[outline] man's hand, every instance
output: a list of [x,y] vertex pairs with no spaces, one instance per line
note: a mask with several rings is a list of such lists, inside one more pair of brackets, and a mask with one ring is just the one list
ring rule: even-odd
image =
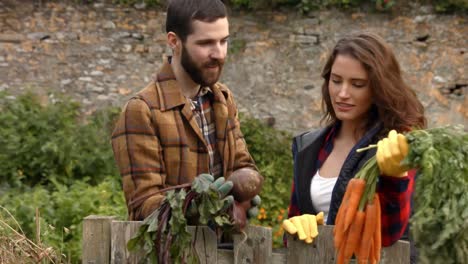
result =
[[259,211],[259,206],[261,203],[261,199],[259,195],[256,195],[250,202],[251,208],[250,206],[250,210],[249,208],[247,212],[247,216],[250,220],[250,218],[254,218],[258,215]]
[[400,165],[401,161],[407,156],[409,147],[405,136],[396,132],[395,130],[391,130],[388,135],[388,137],[383,139],[378,142],[377,147],[378,147],[376,155],[377,162],[379,167],[380,171],[383,175],[397,177],[403,177],[407,175],[408,168]]
[[261,200],[260,196],[256,195],[252,200],[250,200],[242,202],[234,201],[232,213],[232,217],[234,221],[234,225],[237,230],[240,231],[244,229],[247,223],[247,219],[249,219],[257,216],[259,211],[258,206],[260,205],[261,201]]
[[282,226],[286,232],[292,235],[297,234],[299,239],[304,241],[309,244],[312,243],[314,238],[318,236],[318,231],[317,224],[323,224],[323,212],[318,213],[320,214],[315,215],[309,214],[305,214],[298,216],[293,217],[289,219],[284,220]]
[[[213,176],[209,174],[200,174],[196,180],[200,183],[199,185],[203,192],[208,192],[211,188],[211,190],[215,190],[218,194],[220,200],[223,200],[224,204],[224,209],[229,207],[233,204],[234,200],[233,195],[228,195],[231,191],[233,187],[232,181],[226,181],[224,177],[220,177],[215,180]],[[187,210],[186,215],[188,219],[196,219],[196,217],[199,214],[197,205],[195,199],[191,201],[191,202]]]

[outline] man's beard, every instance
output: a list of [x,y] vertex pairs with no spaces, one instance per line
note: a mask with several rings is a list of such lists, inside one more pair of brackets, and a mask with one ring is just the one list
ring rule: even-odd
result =
[[[224,65],[224,60],[212,59],[208,62],[204,63],[199,67],[190,55],[187,49],[182,44],[181,64],[184,69],[195,83],[199,84],[202,86],[211,86],[218,81]],[[212,73],[208,72],[208,67],[213,67],[215,66],[219,67],[217,73]]]

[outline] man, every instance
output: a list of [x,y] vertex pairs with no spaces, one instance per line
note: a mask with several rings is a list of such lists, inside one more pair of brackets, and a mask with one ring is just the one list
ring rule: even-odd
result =
[[[246,168],[258,178],[258,193],[264,178],[258,173],[241,133],[236,104],[231,93],[227,87],[218,82],[227,53],[229,30],[226,8],[220,0],[171,0],[168,7],[166,24],[167,42],[172,51],[172,56],[166,60],[153,81],[126,104],[113,132],[112,142],[115,158],[123,178],[123,186],[130,220],[141,220],[159,207],[164,197],[164,188],[192,182],[197,175],[207,172],[216,178],[222,176],[228,179],[234,171],[244,171]],[[251,202],[236,203],[247,211]]]

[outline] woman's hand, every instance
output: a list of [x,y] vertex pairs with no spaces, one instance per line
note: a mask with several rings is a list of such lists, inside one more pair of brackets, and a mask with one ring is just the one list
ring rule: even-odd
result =
[[406,138],[403,134],[398,133],[394,130],[391,130],[388,135],[388,137],[383,139],[378,142],[377,147],[378,147],[376,155],[378,166],[380,170],[381,174],[388,176],[399,177],[403,177],[407,175],[408,168],[401,165],[401,161],[407,156],[409,147]]
[[316,215],[305,214],[293,217],[289,219],[284,220],[282,225],[285,231],[292,235],[297,234],[299,239],[304,241],[307,243],[312,243],[314,238],[318,236],[318,232],[317,225],[319,224],[323,224],[323,211]]

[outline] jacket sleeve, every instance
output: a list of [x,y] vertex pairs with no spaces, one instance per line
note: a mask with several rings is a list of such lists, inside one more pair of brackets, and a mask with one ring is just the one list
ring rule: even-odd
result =
[[234,166],[233,171],[234,171],[241,168],[251,168],[258,171],[258,170],[253,159],[248,150],[246,142],[242,133],[241,130],[237,112],[236,111],[236,115],[234,119],[235,126],[235,130],[234,134],[235,138],[236,149],[234,157]]
[[290,203],[288,207],[288,218],[294,217],[295,216],[299,216],[301,213],[298,206],[298,202],[296,188],[296,174],[297,176],[296,169],[296,158],[297,148],[295,140],[294,140],[292,144],[292,153],[294,164],[294,176],[292,181],[291,192]]
[[233,121],[231,125],[233,129],[233,133],[235,145],[234,162],[233,171],[243,168],[250,168],[258,171],[254,161],[248,150],[247,145],[242,132],[241,131],[241,125],[239,119],[237,106],[231,92],[230,91],[227,99],[228,111],[232,112],[234,117],[232,120]]
[[152,123],[151,112],[145,101],[138,99],[131,99],[124,108],[117,122],[112,135],[112,145],[116,162],[122,177],[123,189],[125,196],[130,220],[142,220],[160,206],[164,196],[157,193],[164,185],[166,177],[160,142],[156,134]]
[[382,242],[382,246],[389,246],[391,245],[401,238],[408,224],[411,212],[411,199],[414,188],[414,183],[416,174],[416,170],[410,170],[407,176],[400,178],[381,175],[379,178],[378,188],[378,192],[381,205],[381,222]]

